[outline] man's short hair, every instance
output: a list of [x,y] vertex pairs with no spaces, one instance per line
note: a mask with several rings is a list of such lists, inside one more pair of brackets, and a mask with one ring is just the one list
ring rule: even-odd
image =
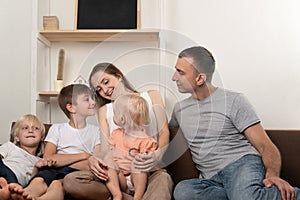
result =
[[199,46],[195,46],[183,50],[183,51],[179,53],[178,57],[181,58],[185,57],[187,58],[191,58],[193,59],[193,63],[192,63],[195,69],[198,73],[202,73],[206,74],[207,78],[207,82],[211,82],[213,74],[215,70],[215,60],[211,52],[206,49],[206,48]]

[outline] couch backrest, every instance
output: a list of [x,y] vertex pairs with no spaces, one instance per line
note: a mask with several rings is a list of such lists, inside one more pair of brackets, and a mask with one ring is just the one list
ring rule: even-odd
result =
[[[300,187],[300,130],[265,130],[271,139],[278,148],[281,154],[282,159],[282,163],[281,176],[284,180],[288,181],[292,186]],[[166,153],[165,152],[166,157],[164,159],[165,163],[173,162],[166,167],[176,185],[181,180],[198,177],[199,173],[195,167],[192,160],[191,155],[184,137],[183,138],[182,132],[177,129],[172,129],[174,130],[170,130],[170,144]],[[47,134],[51,124],[45,124],[46,134]],[[178,157],[176,152],[181,152],[182,155]],[[10,138],[10,141],[13,141],[13,138]],[[13,122],[11,126],[12,127],[15,122]]]
[[[195,178],[199,176],[199,173],[194,164],[192,160],[191,154],[189,150],[185,139],[180,129],[170,129],[170,143],[163,159],[166,164],[170,163],[167,167],[168,172],[171,176],[175,185],[180,181],[186,179]],[[178,157],[179,153],[181,156]]]
[[[281,154],[282,160],[282,164],[281,177],[285,180],[289,182],[293,186],[300,187],[300,130],[265,130],[271,139],[278,148]],[[173,180],[175,185],[180,181],[185,179],[194,178],[198,177],[198,172],[193,163],[190,152],[187,149],[187,145],[185,140],[181,132],[174,129],[175,130],[170,130],[170,144],[166,153],[166,158],[175,153],[179,151],[184,152],[178,159],[170,164],[167,168]],[[165,162],[169,160],[164,157]],[[175,137],[177,139],[172,142]]]
[[288,181],[292,186],[295,186],[300,187],[300,134],[300,130],[266,130],[266,131],[271,139],[278,148],[281,154],[282,159],[282,163],[281,176],[284,180]]

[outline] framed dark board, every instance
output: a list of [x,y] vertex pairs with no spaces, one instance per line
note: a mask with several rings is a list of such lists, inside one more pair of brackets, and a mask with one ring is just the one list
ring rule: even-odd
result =
[[138,29],[140,25],[139,24],[139,15],[140,17],[139,8],[139,0],[76,0],[75,25],[75,29]]

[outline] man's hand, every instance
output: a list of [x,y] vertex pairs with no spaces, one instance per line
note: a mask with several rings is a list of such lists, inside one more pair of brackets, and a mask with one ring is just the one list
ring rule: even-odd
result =
[[150,152],[146,154],[137,154],[133,163],[135,169],[139,171],[145,172],[149,172],[155,168],[159,160],[155,152]]
[[274,185],[280,190],[282,199],[285,200],[295,200],[296,198],[296,194],[295,190],[288,182],[284,180],[279,177],[275,176],[274,176],[263,179],[263,184],[268,188]]

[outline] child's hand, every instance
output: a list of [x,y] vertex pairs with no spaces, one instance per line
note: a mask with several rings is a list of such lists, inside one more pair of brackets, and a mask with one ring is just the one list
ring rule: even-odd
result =
[[46,166],[51,167],[55,165],[56,162],[57,161],[50,158],[44,158],[40,160],[35,163],[35,167],[39,168],[46,167]]

